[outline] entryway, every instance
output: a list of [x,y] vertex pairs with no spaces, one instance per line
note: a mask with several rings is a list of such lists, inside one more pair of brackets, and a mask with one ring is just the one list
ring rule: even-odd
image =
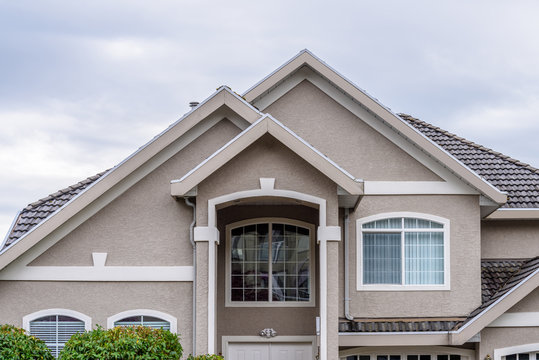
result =
[[228,356],[224,356],[228,360],[311,360],[314,358],[313,353],[313,347],[312,343],[228,343]]

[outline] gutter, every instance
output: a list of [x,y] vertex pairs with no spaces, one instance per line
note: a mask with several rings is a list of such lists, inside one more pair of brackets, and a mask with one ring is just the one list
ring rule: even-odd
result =
[[350,303],[349,274],[349,209],[345,208],[344,218],[343,220],[344,232],[343,236],[344,246],[344,315],[347,320],[354,320],[354,317],[350,313]]
[[185,197],[184,199],[187,206],[191,207],[193,210],[193,220],[190,225],[189,230],[189,239],[192,246],[193,254],[193,271],[192,294],[193,298],[192,300],[193,304],[192,327],[192,342],[193,344],[192,353],[196,355],[196,287],[197,283],[196,278],[197,271],[196,270],[196,245],[194,239],[194,229],[196,222],[196,204],[190,201],[188,197]]

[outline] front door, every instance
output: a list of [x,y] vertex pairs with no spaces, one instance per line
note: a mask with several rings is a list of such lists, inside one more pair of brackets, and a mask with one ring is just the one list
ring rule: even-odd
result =
[[229,343],[227,360],[309,360],[313,359],[313,348],[311,343]]

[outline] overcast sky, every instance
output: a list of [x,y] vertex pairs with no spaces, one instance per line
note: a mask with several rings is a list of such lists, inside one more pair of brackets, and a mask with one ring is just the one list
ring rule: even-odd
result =
[[27,204],[116,164],[188,111],[188,101],[202,101],[224,83],[240,94],[302,49],[307,48],[394,111],[407,113],[539,168],[539,1],[382,1],[181,1],[50,1],[0,0],[0,240],[7,231],[16,212]]

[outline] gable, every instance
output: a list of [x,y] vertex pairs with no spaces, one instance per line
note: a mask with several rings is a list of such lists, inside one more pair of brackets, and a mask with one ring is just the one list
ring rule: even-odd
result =
[[341,105],[331,98],[307,79],[298,84],[264,110],[276,118],[330,158],[358,178],[377,181],[444,181],[441,178]]
[[228,120],[223,119],[190,144],[146,176],[35,259],[28,265],[35,266],[92,266],[92,253],[97,252],[107,253],[107,266],[166,266],[190,264],[192,260],[191,248],[187,232],[183,230],[189,227],[193,211],[182,202],[170,197],[170,180],[186,172],[241,131]]

